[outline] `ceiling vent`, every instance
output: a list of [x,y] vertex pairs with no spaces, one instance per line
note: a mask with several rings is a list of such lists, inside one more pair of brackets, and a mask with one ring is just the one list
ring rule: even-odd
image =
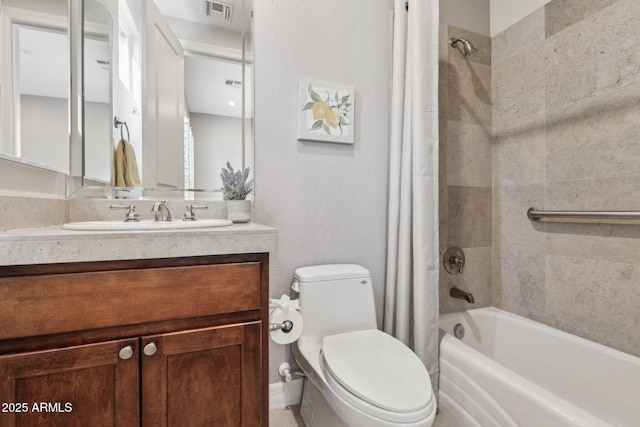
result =
[[241,81],[239,81],[231,79],[225,79],[225,84],[227,87],[236,88],[241,88],[242,85]]
[[215,19],[221,20],[225,22],[231,22],[233,13],[233,5],[228,4],[220,2],[207,0],[203,0],[202,9],[203,15]]

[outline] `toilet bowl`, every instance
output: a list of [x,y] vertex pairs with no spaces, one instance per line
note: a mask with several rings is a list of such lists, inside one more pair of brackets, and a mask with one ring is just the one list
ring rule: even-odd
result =
[[303,334],[293,346],[294,357],[306,376],[300,410],[303,421],[307,427],[430,427],[435,416],[436,404],[428,373],[422,362],[410,349],[397,339],[377,329],[372,285],[369,272],[361,266],[350,264],[334,264],[299,268],[295,273],[293,289],[298,291],[304,326]]

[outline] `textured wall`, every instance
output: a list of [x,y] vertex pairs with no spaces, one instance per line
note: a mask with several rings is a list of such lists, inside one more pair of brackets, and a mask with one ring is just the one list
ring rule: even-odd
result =
[[[440,282],[440,312],[447,312],[492,305],[491,281],[491,169],[492,165],[491,154],[491,41],[489,37],[474,33],[449,25],[441,24],[440,35],[440,185],[440,237],[441,255],[448,246],[460,246],[466,255],[466,265],[463,274],[450,275],[441,267]],[[475,56],[465,58],[460,50],[451,48],[448,44],[450,37],[465,37],[479,49]],[[472,305],[449,296],[449,289],[454,286],[473,293],[476,303]]]
[[[390,89],[392,1],[377,2],[373,8],[370,0],[330,0],[319,7],[314,0],[280,1],[261,1],[254,2],[256,107],[255,132],[255,174],[256,178],[255,221],[279,228],[278,251],[271,256],[270,293],[273,298],[288,293],[295,268],[307,265],[327,263],[360,263],[371,271],[376,293],[376,302],[381,313],[385,265],[389,98]],[[297,141],[297,80],[302,77],[353,85],[355,89],[355,145]],[[288,346],[271,345],[271,382],[280,381],[276,367],[290,357]]]
[[586,210],[640,210],[638,191],[640,187],[640,145],[637,140],[640,129],[640,53],[637,49],[640,20],[640,4],[635,0],[554,0],[492,39],[493,127],[495,136],[493,158],[493,273],[497,306],[587,338],[640,356],[640,340],[630,332],[640,328],[640,296],[636,290],[640,279],[640,228],[636,225],[619,225],[552,223],[531,223],[525,215],[530,206],[549,209]]
[[[506,29],[539,8],[543,6],[551,0],[490,0],[490,34],[492,37]],[[582,0],[582,2],[599,2],[602,0]]]

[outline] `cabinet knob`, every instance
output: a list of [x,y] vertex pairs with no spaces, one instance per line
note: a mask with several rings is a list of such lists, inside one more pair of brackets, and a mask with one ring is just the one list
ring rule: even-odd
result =
[[156,347],[155,343],[151,342],[144,347],[143,351],[145,355],[150,356],[154,355],[155,354],[157,350],[157,345]]
[[134,352],[132,346],[126,346],[119,351],[119,355],[120,359],[124,360],[128,360],[129,359],[133,356]]

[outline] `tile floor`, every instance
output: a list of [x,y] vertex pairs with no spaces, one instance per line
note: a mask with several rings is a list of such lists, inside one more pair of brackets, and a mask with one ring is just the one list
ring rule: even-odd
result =
[[[288,407],[290,408],[271,410],[269,414],[269,423],[270,427],[305,427],[297,412],[298,408],[296,407]],[[450,422],[447,417],[440,414],[438,414],[432,427],[465,427],[463,426],[458,426]]]

